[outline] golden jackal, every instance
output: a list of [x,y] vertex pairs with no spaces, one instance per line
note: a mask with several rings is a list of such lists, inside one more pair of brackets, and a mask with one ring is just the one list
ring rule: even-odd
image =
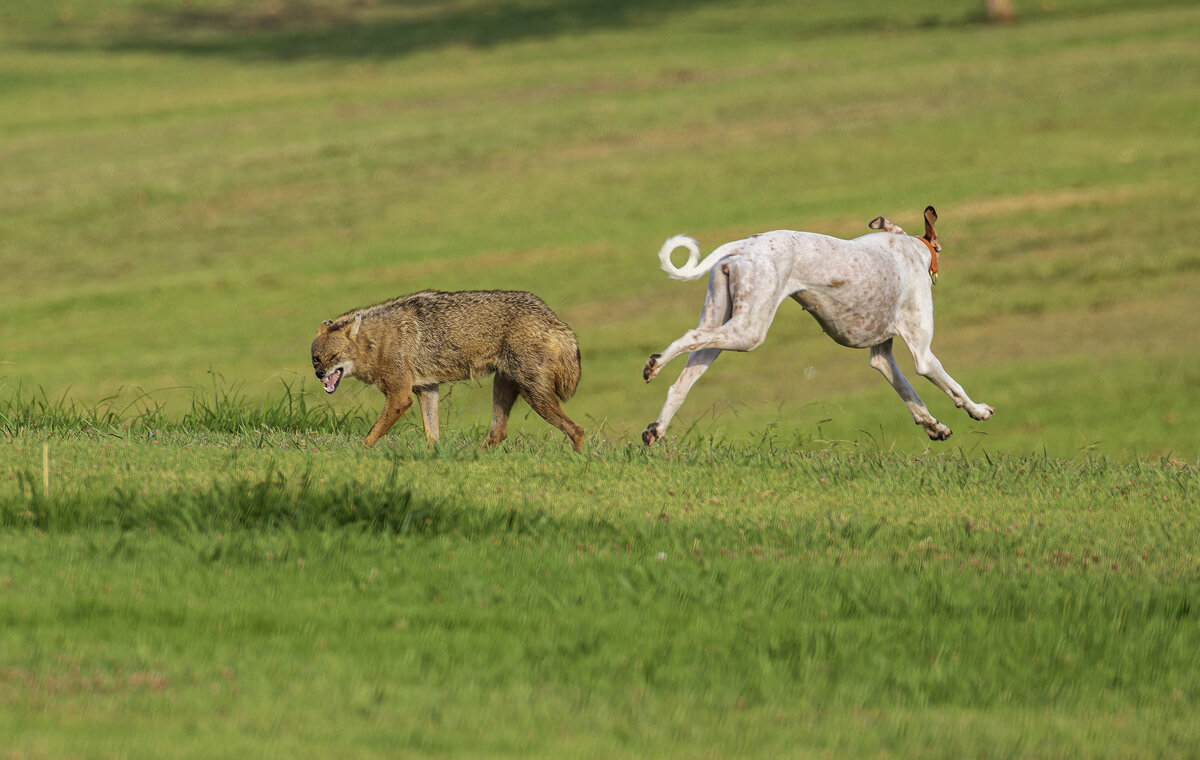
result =
[[493,420],[485,443],[492,446],[506,439],[509,414],[518,394],[545,420],[565,433],[576,451],[583,451],[583,429],[564,413],[558,401],[569,399],[576,389],[581,375],[580,353],[574,333],[534,294],[523,291],[422,291],[361,309],[352,310],[321,324],[311,347],[313,368],[329,394],[334,392],[342,378],[352,376],[383,391],[386,406],[364,442],[372,447],[411,405],[414,392],[421,408],[426,436],[431,444],[438,440],[438,383],[478,378],[495,372],[493,391]]

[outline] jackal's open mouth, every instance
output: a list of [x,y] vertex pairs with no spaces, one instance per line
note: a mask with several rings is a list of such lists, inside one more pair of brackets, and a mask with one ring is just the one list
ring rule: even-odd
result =
[[331,394],[336,390],[342,376],[343,372],[342,368],[338,368],[324,376],[322,381],[327,394]]

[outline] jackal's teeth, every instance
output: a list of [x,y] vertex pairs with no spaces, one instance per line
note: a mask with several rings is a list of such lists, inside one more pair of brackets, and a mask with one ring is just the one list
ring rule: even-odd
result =
[[327,394],[331,394],[336,390],[342,374],[342,369],[338,368],[324,377],[322,381]]

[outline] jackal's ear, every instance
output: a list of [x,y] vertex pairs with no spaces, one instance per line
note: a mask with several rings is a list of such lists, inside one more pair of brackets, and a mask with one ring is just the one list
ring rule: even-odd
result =
[[925,230],[924,238],[929,241],[936,251],[941,251],[941,247],[938,241],[938,237],[934,226],[938,217],[935,209],[931,206],[927,206],[924,212]]
[[355,319],[350,328],[346,336],[351,340],[355,340],[359,332],[362,321],[362,313],[355,314]]
[[329,328],[332,324],[332,320],[327,320],[322,322],[318,329],[318,335],[325,335],[329,332]]

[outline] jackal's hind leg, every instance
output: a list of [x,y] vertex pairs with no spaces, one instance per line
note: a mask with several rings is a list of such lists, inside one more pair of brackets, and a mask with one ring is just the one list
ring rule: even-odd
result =
[[507,426],[511,410],[519,394],[518,386],[504,374],[497,373],[494,377],[493,386],[493,418],[484,446],[493,446],[503,442],[507,437]]
[[521,388],[520,395],[540,416],[553,426],[561,430],[570,440],[576,452],[583,452],[583,428],[566,415],[562,409],[558,400],[552,391]]

